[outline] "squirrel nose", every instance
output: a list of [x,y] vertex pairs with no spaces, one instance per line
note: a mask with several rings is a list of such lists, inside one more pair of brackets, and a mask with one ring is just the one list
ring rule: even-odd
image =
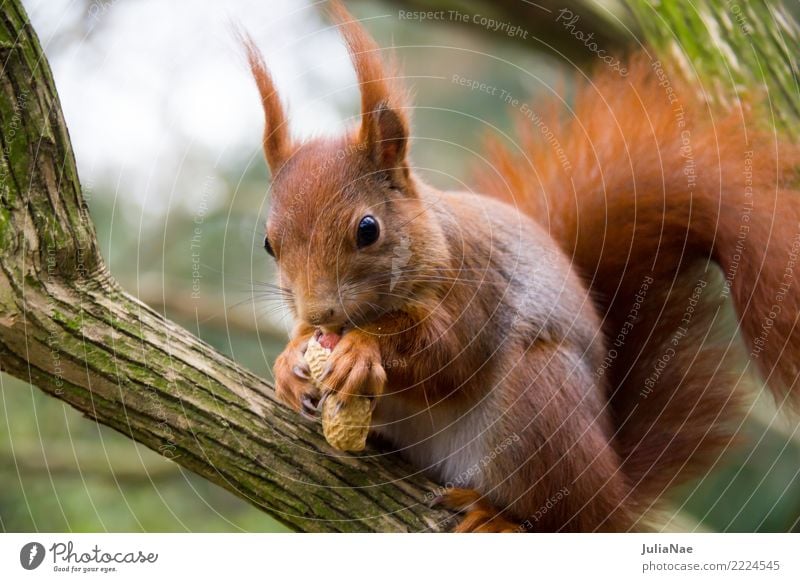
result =
[[337,309],[329,305],[310,305],[304,310],[304,319],[310,324],[317,327],[336,322],[339,318]]
[[333,309],[329,307],[329,309],[320,311],[316,311],[309,313],[307,317],[310,323],[314,325],[321,325],[332,319],[335,313]]

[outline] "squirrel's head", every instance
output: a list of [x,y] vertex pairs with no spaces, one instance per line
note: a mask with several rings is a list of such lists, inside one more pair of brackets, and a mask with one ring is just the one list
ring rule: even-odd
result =
[[420,269],[441,259],[441,231],[421,197],[408,163],[409,124],[403,91],[397,84],[398,75],[385,72],[377,44],[339,2],[331,2],[331,12],[345,39],[360,84],[362,113],[360,126],[340,138],[320,138],[297,144],[290,136],[286,116],[265,63],[251,40],[245,40],[249,63],[262,99],[266,119],[263,146],[273,178],[264,247],[277,261],[281,286],[289,291],[290,305],[296,316],[310,325],[333,329],[361,324],[406,305],[421,289]]

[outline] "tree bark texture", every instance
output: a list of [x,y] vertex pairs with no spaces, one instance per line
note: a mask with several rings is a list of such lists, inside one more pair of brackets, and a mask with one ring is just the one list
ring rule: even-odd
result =
[[424,503],[436,486],[396,458],[373,450],[359,456],[339,455],[325,443],[316,424],[308,424],[276,401],[272,387],[123,291],[107,271],[98,250],[93,227],[81,190],[70,142],[48,64],[19,0],[5,0],[0,7],[0,262],[0,370],[27,381],[101,423],[111,427],[231,491],[295,529],[305,531],[437,531],[449,529],[451,513],[430,508]]

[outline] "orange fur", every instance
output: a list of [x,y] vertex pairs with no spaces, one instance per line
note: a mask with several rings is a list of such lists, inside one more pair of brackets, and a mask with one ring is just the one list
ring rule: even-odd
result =
[[522,526],[510,521],[500,514],[491,504],[487,502],[474,490],[460,489],[453,488],[448,490],[439,498],[435,500],[437,504],[464,514],[463,518],[453,531],[459,533],[518,533],[522,532]]
[[[795,290],[785,295],[763,351],[755,352],[761,327],[767,322],[800,230],[799,191],[787,189],[787,180],[800,161],[797,148],[758,128],[746,106],[729,114],[711,109],[676,75],[666,77],[677,101],[670,103],[664,81],[644,54],[633,60],[626,80],[603,71],[579,88],[571,115],[552,114],[544,119],[574,164],[572,172],[557,160],[546,144],[529,132],[523,132],[524,159],[519,159],[494,141],[489,147],[503,180],[486,173],[479,178],[485,192],[520,205],[525,212],[547,227],[595,293],[608,338],[617,338],[646,276],[654,278],[650,291],[608,374],[611,401],[619,427],[614,441],[623,459],[622,469],[634,487],[629,502],[650,504],[654,497],[683,477],[702,471],[731,439],[724,424],[735,412],[739,397],[735,390],[738,374],[732,371],[730,346],[697,349],[711,325],[710,313],[695,314],[669,365],[649,394],[645,384],[675,339],[697,281],[709,279],[708,262],[717,262],[726,278],[722,294],[729,287],[753,361],[780,403],[798,404],[798,392],[795,387],[800,359],[799,296]],[[706,309],[714,309],[720,295],[703,302]],[[743,248],[736,244],[746,232]]]
[[240,39],[245,48],[248,63],[260,94],[265,114],[265,124],[263,138],[263,151],[273,174],[277,173],[281,166],[291,154],[291,142],[285,113],[271,75],[268,70],[261,54],[251,38],[245,34],[241,34]]
[[[800,211],[783,183],[798,158],[795,148],[777,144],[733,113],[717,120],[685,85],[669,80],[680,103],[669,102],[661,79],[642,56],[632,61],[627,79],[603,72],[578,90],[573,118],[562,118],[550,104],[548,122],[571,164],[563,164],[529,126],[521,125],[524,155],[517,157],[495,142],[488,145],[497,171],[478,177],[488,196],[434,190],[417,179],[408,162],[408,120],[394,74],[385,74],[374,42],[337,1],[331,11],[342,29],[363,91],[361,127],[343,136],[290,145],[284,136],[266,145],[267,157],[283,158],[273,181],[267,235],[299,327],[275,366],[276,392],[288,404],[311,415],[320,397],[302,369],[302,346],[317,326],[345,332],[331,356],[331,388],[345,395],[365,394],[375,400],[373,430],[414,463],[450,488],[443,501],[467,512],[459,531],[624,531],[642,526],[639,520],[665,489],[687,476],[704,470],[731,438],[727,422],[738,417],[739,399],[735,361],[741,353],[709,335],[721,297],[708,263],[716,261],[729,276],[730,291],[754,360],[779,399],[799,400],[794,386],[800,355],[797,293],[778,293],[800,229]],[[380,238],[366,246],[358,244],[358,224],[367,215],[380,223]],[[267,71],[248,44],[261,94],[273,95]],[[268,129],[283,125],[277,98],[263,99]],[[745,220],[741,209],[751,184],[753,205]],[[743,220],[749,227],[745,248],[737,248]],[[770,321],[764,342],[758,340],[766,320]]]

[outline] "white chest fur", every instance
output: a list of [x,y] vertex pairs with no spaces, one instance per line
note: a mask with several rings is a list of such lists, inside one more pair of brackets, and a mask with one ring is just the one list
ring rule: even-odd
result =
[[487,449],[486,442],[491,439],[492,430],[489,399],[467,406],[462,410],[455,410],[451,407],[435,406],[431,408],[413,405],[398,396],[383,397],[374,412],[372,430],[393,443],[399,453],[444,485],[458,487],[480,488],[482,484],[483,457]]

